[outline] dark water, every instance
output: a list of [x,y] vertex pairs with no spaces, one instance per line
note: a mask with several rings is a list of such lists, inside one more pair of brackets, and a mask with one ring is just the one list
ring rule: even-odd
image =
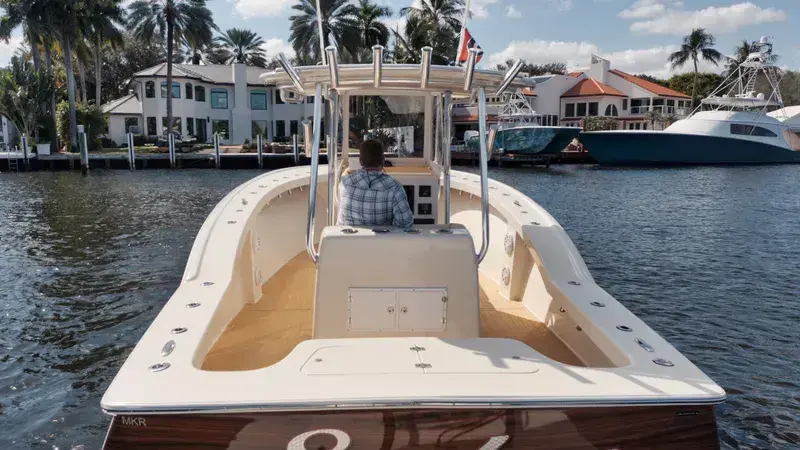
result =
[[[717,410],[723,445],[734,448],[797,448],[800,444],[800,205],[800,166],[614,170],[585,167],[492,170],[492,176],[525,192],[549,210],[574,239],[598,283],[669,340],[728,391],[730,400]],[[93,172],[87,179],[73,173],[0,174],[0,448],[99,448],[108,423],[98,407],[101,396],[120,365],[179,282],[194,236],[208,212],[231,188],[254,176],[256,171],[187,171]]]

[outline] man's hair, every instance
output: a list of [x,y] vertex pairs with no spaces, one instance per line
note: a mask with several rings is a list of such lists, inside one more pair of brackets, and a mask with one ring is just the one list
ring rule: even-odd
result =
[[365,140],[360,145],[360,163],[362,167],[369,168],[381,168],[384,164],[384,148],[381,142],[376,140]]

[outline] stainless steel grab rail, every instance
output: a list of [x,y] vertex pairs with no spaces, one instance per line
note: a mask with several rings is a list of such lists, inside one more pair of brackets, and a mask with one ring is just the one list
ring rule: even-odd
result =
[[481,196],[482,236],[481,248],[476,256],[479,265],[487,254],[489,247],[489,215],[488,182],[488,155],[486,139],[486,130],[487,126],[486,121],[486,96],[484,87],[479,87],[479,96],[478,110],[479,120],[480,166]]
[[309,192],[306,237],[306,248],[309,255],[315,264],[318,262],[318,253],[314,246],[315,222],[319,165],[320,144],[321,136],[321,116],[322,94],[322,84],[317,83],[315,90],[313,137],[310,167]]
[[335,205],[337,180],[338,162],[338,124],[339,110],[338,93],[334,90],[329,90],[329,127],[327,155],[328,161],[328,214],[327,225],[331,226],[336,224],[336,216]]
[[451,149],[450,145],[451,139],[451,127],[452,115],[451,111],[452,105],[452,92],[446,90],[442,98],[442,103],[440,113],[442,116],[442,136],[441,141],[442,149],[441,153],[442,159],[443,182],[444,204],[444,223],[448,225],[451,223],[451,181],[450,177],[451,159]]

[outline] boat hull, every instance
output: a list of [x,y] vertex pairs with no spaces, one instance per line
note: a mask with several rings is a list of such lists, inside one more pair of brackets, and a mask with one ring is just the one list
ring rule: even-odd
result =
[[476,449],[645,448],[653,449],[718,448],[717,428],[712,405],[688,406],[586,407],[546,409],[474,409],[356,410],[332,412],[287,412],[179,414],[115,416],[110,426],[104,448],[172,448],[243,449],[250,448],[269,449],[306,448],[335,450],[425,448]]
[[601,132],[582,132],[579,137],[592,158],[600,164],[613,165],[683,165],[800,163],[800,152],[777,146],[743,139],[715,136],[662,132],[603,131]]
[[[568,127],[523,126],[515,128],[506,129],[497,131],[494,146],[495,151],[513,155],[555,155],[564,150],[580,133],[580,128]],[[468,148],[473,151],[477,151],[478,141],[474,139],[468,143]]]

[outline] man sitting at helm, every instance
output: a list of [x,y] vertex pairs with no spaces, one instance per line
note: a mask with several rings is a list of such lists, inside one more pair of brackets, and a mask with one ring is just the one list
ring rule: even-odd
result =
[[399,182],[384,172],[384,152],[383,145],[377,140],[365,140],[360,146],[360,153],[359,157],[361,168],[344,176],[340,183],[340,207],[337,223],[341,225],[354,226],[394,226],[404,228],[411,228],[413,224],[413,213],[410,208],[405,191]]

